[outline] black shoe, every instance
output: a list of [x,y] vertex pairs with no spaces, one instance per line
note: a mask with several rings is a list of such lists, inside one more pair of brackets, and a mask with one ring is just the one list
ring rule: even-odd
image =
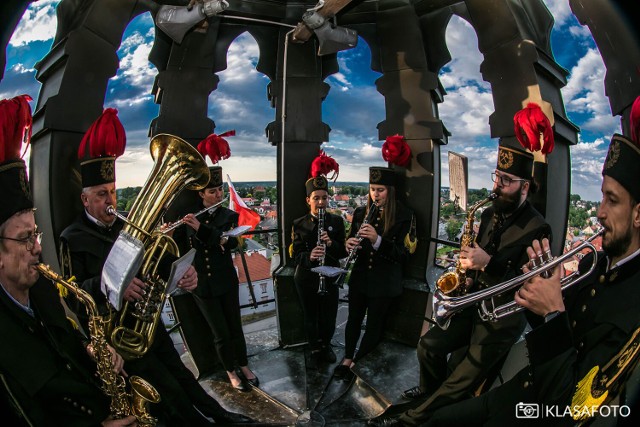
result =
[[323,346],[321,350],[320,351],[320,356],[323,361],[330,363],[335,363],[337,359],[335,352],[333,350],[330,345],[326,345],[328,346]]
[[401,397],[407,399],[411,400],[415,399],[419,399],[426,396],[428,394],[427,393],[421,390],[419,386],[414,387],[404,391],[401,393]]
[[216,424],[244,424],[255,423],[255,421],[248,417],[241,414],[226,411],[220,414],[213,417]]
[[232,387],[237,390],[241,392],[248,392],[252,389],[251,388],[248,383],[248,382],[243,379],[241,379],[240,383],[237,385],[233,385],[233,383],[231,383]]
[[376,426],[380,427],[389,426],[405,426],[405,424],[398,418],[387,416],[381,416],[368,420],[367,424],[371,426]]
[[334,376],[339,379],[346,379],[350,378],[353,374],[351,370],[348,366],[342,364],[338,364],[334,369]]
[[236,369],[236,374],[244,381],[242,382],[246,382],[255,387],[258,387],[260,383],[259,379],[255,373],[254,374],[254,378],[250,379],[247,378],[244,374],[241,369]]

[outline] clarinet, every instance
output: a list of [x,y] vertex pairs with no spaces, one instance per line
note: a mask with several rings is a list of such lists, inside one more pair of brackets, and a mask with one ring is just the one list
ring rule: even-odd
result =
[[[326,245],[321,239],[321,235],[324,231],[325,208],[318,208],[318,229],[317,246],[322,246],[326,252]],[[317,293],[320,295],[325,295],[327,292],[326,283],[326,279],[324,275],[320,274],[319,277],[319,285]],[[319,261],[319,266],[324,266],[325,259],[325,255],[323,254]]]
[[[348,272],[342,274],[336,279],[335,284],[341,288],[344,286],[345,280],[349,275],[353,269],[354,266],[357,259],[359,245],[362,241],[363,237],[359,236],[359,232],[354,236],[358,239],[358,243],[349,253],[344,265]],[[378,209],[377,201],[373,200],[368,213],[361,226],[367,224],[372,221],[375,215],[377,215]]]

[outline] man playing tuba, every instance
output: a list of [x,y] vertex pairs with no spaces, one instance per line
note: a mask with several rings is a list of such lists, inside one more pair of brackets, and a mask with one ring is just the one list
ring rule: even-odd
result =
[[[86,133],[79,150],[83,189],[81,195],[84,211],[61,235],[61,251],[60,258],[64,262],[65,276],[74,275],[82,288],[91,294],[103,313],[109,313],[109,308],[105,297],[100,288],[102,267],[124,223],[106,212],[107,205],[116,206],[115,171],[115,157],[124,153],[125,133],[114,109],[106,109]],[[152,346],[145,355],[137,359],[127,361],[127,372],[147,379],[159,392],[162,400],[158,406],[167,424],[197,426],[211,424],[202,414],[219,422],[242,422],[248,420],[244,416],[224,410],[215,399],[209,396],[181,360],[165,327],[157,327]],[[133,302],[142,299],[147,285],[138,278],[134,278],[128,286],[124,294],[125,301]],[[197,275],[192,265],[180,280],[178,286],[187,291],[193,290],[197,285]],[[70,300],[70,307],[76,307],[75,303]],[[76,310],[79,315],[84,311]]]

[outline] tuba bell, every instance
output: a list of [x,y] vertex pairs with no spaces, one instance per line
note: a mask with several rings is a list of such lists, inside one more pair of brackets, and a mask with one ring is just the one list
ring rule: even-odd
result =
[[[157,229],[162,216],[177,196],[183,189],[198,190],[204,188],[210,179],[209,170],[203,158],[197,150],[181,138],[167,134],[159,134],[152,138],[150,145],[151,154],[155,162],[151,173],[133,205],[118,239],[141,243],[144,251],[140,268],[136,268],[140,263],[131,268],[134,274],[147,284],[143,299],[134,303],[126,302],[119,315],[115,316],[111,337],[111,345],[126,359],[134,359],[143,356],[152,344],[156,328],[159,322],[166,295],[167,282],[161,278],[158,269],[162,258],[167,254],[179,256],[178,246],[172,238]],[[118,273],[121,289],[129,284],[132,276]],[[108,261],[112,256],[117,259],[116,247],[118,240],[110,252],[106,265],[118,264]],[[115,208],[109,207],[107,211],[116,215]],[[106,267],[103,271],[103,281],[110,279],[105,276]]]

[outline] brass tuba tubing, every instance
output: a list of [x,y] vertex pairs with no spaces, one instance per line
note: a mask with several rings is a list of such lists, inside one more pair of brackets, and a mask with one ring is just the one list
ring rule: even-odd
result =
[[571,257],[585,249],[590,249],[594,253],[592,265],[584,275],[576,272],[562,279],[561,286],[562,292],[591,274],[597,265],[597,250],[591,242],[603,233],[604,229],[600,229],[597,233],[575,248],[526,273],[496,285],[467,295],[454,297],[446,295],[437,288],[433,295],[432,307],[433,319],[438,326],[445,330],[448,328],[451,318],[460,311],[477,303],[481,303],[479,310],[480,317],[486,321],[495,321],[525,309],[512,301],[489,310],[486,306],[486,301],[498,295],[520,286],[533,277],[551,271]]

